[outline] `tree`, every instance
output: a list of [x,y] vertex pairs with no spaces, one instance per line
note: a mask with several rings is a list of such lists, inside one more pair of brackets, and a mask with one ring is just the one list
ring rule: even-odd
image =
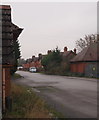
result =
[[78,51],[80,51],[84,49],[86,47],[92,43],[97,42],[99,42],[99,34],[94,35],[96,34],[93,34],[89,35],[85,35],[85,37],[83,38],[79,38],[81,39],[76,41],[76,46],[78,49]]
[[57,48],[44,57],[41,62],[44,67],[45,71],[50,71],[51,69],[56,67],[60,65],[62,60],[62,56],[60,54],[60,50],[58,50],[58,46]]
[[19,41],[17,39],[14,43],[13,50],[14,61],[14,65],[11,70],[11,74],[13,74],[17,71],[18,61],[18,60],[21,56],[20,48]]

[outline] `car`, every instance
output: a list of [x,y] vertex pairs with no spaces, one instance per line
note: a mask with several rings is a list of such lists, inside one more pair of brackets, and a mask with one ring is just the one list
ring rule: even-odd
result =
[[37,72],[37,71],[36,67],[30,67],[29,70],[31,72]]
[[24,67],[21,66],[17,67],[17,70],[23,70],[23,68]]

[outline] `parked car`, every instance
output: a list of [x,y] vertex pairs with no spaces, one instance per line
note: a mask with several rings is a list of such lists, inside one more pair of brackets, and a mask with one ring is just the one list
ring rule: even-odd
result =
[[17,70],[23,70],[23,68],[24,67],[21,66],[17,67]]
[[31,72],[37,72],[37,71],[36,67],[30,67],[29,70]]

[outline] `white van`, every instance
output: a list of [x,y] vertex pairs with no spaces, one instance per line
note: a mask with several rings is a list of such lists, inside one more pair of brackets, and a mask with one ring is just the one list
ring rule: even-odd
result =
[[37,71],[36,67],[30,67],[29,70],[31,72],[37,72]]

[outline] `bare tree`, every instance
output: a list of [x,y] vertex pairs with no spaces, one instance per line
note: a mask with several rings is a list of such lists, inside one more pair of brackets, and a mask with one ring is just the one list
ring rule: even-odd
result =
[[80,38],[80,40],[77,40],[76,43],[76,47],[78,50],[79,51],[83,50],[83,49],[92,43],[97,42],[99,42],[99,34],[94,35],[96,34],[93,34],[89,35],[85,35],[85,37],[84,38]]

